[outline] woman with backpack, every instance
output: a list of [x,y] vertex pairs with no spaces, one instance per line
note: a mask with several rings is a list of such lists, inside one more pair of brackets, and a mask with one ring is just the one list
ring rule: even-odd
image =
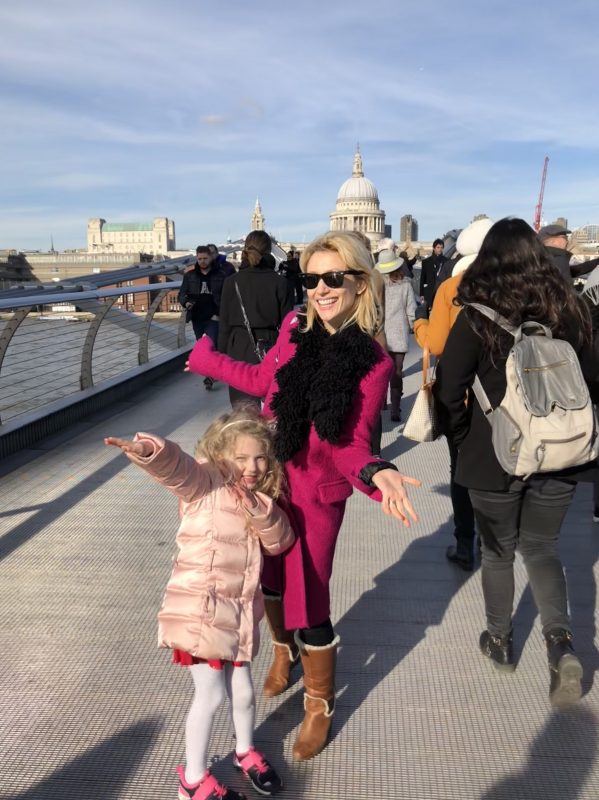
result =
[[[491,226],[478,255],[461,280],[455,303],[463,308],[451,330],[437,370],[435,393],[447,431],[458,448],[456,482],[468,487],[482,544],[482,581],[487,627],[480,636],[480,650],[501,671],[513,671],[512,617],[514,593],[514,556],[517,545],[521,552],[540,617],[548,651],[551,703],[558,706],[577,701],[581,695],[582,666],[574,653],[565,579],[557,547],[562,522],[574,496],[577,472],[594,467],[591,463],[594,425],[590,416],[588,451],[575,469],[519,475],[511,474],[500,465],[495,449],[506,441],[492,441],[491,413],[487,419],[472,391],[477,376],[489,402],[488,412],[501,404],[509,391],[505,371],[513,366],[507,357],[516,343],[513,335],[472,305],[479,304],[501,316],[501,325],[512,326],[516,333],[522,324],[534,321],[547,327],[555,339],[568,341],[585,365],[585,378],[594,377],[596,368],[591,349],[591,325],[588,309],[555,268],[530,226],[521,219],[504,219]],[[562,363],[546,365],[537,375],[542,382]],[[508,457],[523,444],[516,438],[506,449]],[[572,370],[579,370],[578,360],[573,356]],[[541,333],[540,326],[532,327],[530,333]],[[583,380],[581,392],[589,396]]]

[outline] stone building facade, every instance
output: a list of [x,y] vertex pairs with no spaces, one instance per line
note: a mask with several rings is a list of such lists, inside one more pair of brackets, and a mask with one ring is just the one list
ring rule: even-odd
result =
[[378,241],[387,235],[385,225],[385,212],[381,210],[377,190],[373,183],[364,176],[362,157],[358,145],[354,158],[352,176],[342,184],[338,193],[335,211],[330,214],[330,229],[340,231],[359,231],[363,233],[370,239],[373,250]]
[[126,253],[147,253],[153,255],[164,255],[176,249],[175,238],[175,224],[173,220],[161,217],[147,223],[109,223],[100,218],[89,219],[87,227],[87,249],[88,253],[99,252]]

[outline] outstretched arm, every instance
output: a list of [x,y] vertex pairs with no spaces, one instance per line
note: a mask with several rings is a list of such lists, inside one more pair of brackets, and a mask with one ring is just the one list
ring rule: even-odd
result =
[[273,378],[277,358],[278,344],[270,349],[262,362],[256,365],[252,365],[236,360],[216,351],[209,337],[204,335],[197,343],[193,349],[187,362],[185,370],[222,381],[245,393],[258,397],[262,397],[266,395]]
[[108,436],[104,440],[105,444],[118,447],[135,464],[140,467],[185,502],[192,502],[199,499],[210,491],[211,487],[210,475],[206,467],[187,454],[175,443],[152,434],[144,433],[137,433],[133,441]]

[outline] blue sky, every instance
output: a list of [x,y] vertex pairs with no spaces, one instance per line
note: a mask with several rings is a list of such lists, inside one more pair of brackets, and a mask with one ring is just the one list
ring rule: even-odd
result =
[[420,222],[420,238],[427,239],[468,223],[474,214],[534,216],[544,156],[550,157],[544,209],[546,221],[565,215],[572,227],[599,221],[599,4],[594,0],[491,0],[347,1],[297,0],[289,2],[110,0],[100,3],[83,0],[25,0],[0,6],[0,98],[3,124],[0,129],[0,247],[47,250],[52,235],[57,249],[85,246],[87,218],[102,217],[108,221],[148,221],[156,215],[175,219],[178,248],[246,234],[257,194],[260,198],[269,231],[282,240],[305,241],[326,230],[339,186],[350,176],[356,141],[360,142],[366,175],[377,186],[382,207],[398,239],[400,216],[411,212]]

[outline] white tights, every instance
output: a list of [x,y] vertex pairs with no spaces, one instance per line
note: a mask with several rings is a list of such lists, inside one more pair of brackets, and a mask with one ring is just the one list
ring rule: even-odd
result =
[[195,687],[194,697],[187,716],[185,728],[186,744],[186,759],[185,780],[191,784],[197,783],[204,775],[208,767],[208,749],[214,718],[226,695],[229,699],[231,713],[236,739],[236,753],[245,754],[252,746],[255,721],[255,696],[249,663],[238,668],[227,662],[222,670],[213,669],[207,662],[189,666]]

